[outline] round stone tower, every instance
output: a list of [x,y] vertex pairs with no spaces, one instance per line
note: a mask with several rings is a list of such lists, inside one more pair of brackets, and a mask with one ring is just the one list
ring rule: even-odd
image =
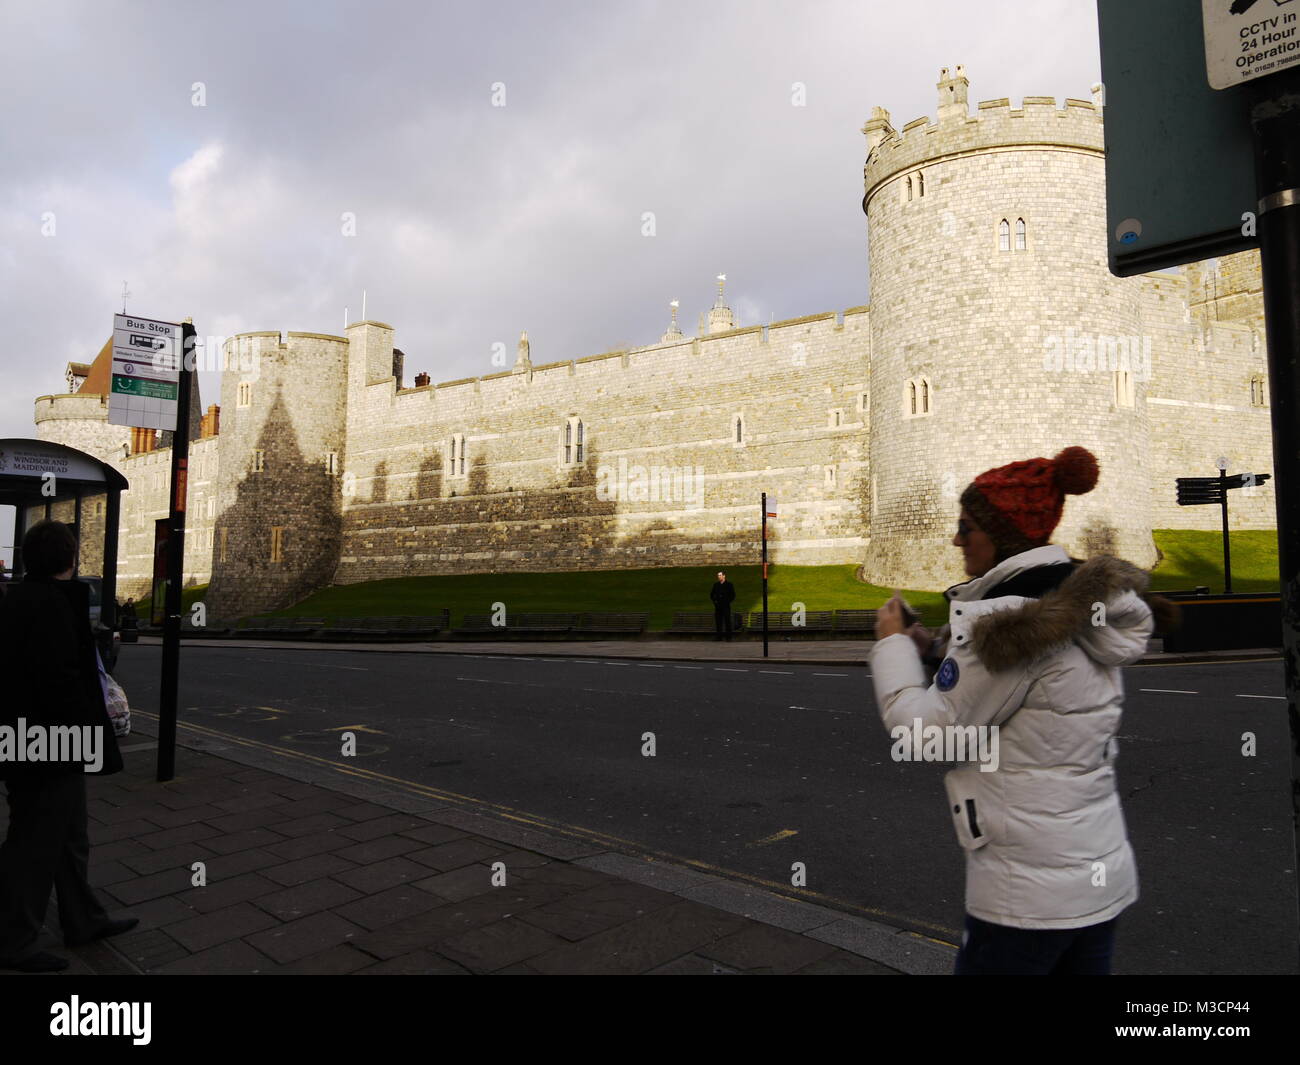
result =
[[1018,109],[1005,99],[982,102],[970,116],[964,69],[940,73],[937,121],[920,118],[894,131],[887,111],[877,107],[863,129],[867,139],[864,209],[868,219],[871,304],[869,543],[864,574],[871,583],[936,590],[965,579],[953,540],[963,488],[988,468],[1082,444],[1097,455],[1101,479],[1092,494],[1068,497],[1054,540],[1078,557],[1111,552],[1148,567],[1156,561],[1149,521],[1150,489],[1144,467],[1149,438],[1144,386],[1151,363],[1149,341],[1142,336],[1138,280],[1112,277],[1106,263],[1103,139],[1100,106],[1085,100],[1026,97]]
[[230,619],[288,606],[330,581],[338,562],[341,520],[342,470],[346,430],[347,340],[341,337],[299,332],[259,332],[233,336],[226,342],[222,384],[221,452],[213,527],[212,581],[205,599],[209,619]]

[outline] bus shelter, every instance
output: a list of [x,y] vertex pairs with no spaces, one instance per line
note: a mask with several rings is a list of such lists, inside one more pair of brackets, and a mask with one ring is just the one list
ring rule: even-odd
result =
[[[63,521],[71,527],[80,545],[77,576],[82,576],[87,558],[100,559],[101,605],[100,624],[116,629],[116,587],[120,496],[130,485],[118,470],[93,456],[65,445],[32,439],[0,438],[0,505],[15,507],[13,580],[21,579],[24,572],[21,544],[24,533],[35,522],[47,518]],[[93,521],[87,510],[87,500],[102,504],[102,514],[97,509]],[[93,531],[97,540],[88,544],[84,536]]]

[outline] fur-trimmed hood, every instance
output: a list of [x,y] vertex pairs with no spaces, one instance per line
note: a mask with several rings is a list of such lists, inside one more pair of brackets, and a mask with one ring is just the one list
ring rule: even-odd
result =
[[[1093,658],[1111,665],[1128,657],[1130,649],[1115,645],[1137,642],[1144,646],[1150,627],[1164,632],[1178,623],[1178,607],[1162,597],[1148,594],[1150,579],[1148,572],[1124,560],[1110,556],[1099,556],[1076,564],[1074,570],[1054,589],[1018,606],[992,611],[977,620],[971,630],[971,643],[976,654],[991,671],[1005,670],[1033,660],[1072,640],[1080,643]],[[1097,604],[1106,604],[1105,612],[1098,612]]]

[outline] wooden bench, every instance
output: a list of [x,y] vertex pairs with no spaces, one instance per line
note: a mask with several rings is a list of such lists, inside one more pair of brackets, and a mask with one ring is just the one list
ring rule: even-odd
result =
[[537,613],[520,613],[512,617],[507,615],[507,631],[513,634],[547,634],[551,635],[566,634],[578,625],[579,615],[575,613]]
[[[691,635],[716,633],[714,612],[675,612],[672,625],[667,631],[670,634]],[[744,627],[744,615],[733,612],[732,619],[733,634],[741,632]]]
[[648,619],[648,613],[589,613],[582,614],[576,630],[581,635],[601,634],[616,635],[638,635],[644,632]]
[[[817,632],[831,632],[833,625],[833,611],[805,611],[802,625],[795,625],[796,613],[788,611],[768,611],[768,631],[786,633]],[[761,611],[751,612],[748,625],[749,631],[762,631],[763,616]]]
[[835,615],[834,632],[839,633],[874,633],[878,610],[836,610]]
[[232,632],[234,627],[231,622],[215,619],[205,626],[194,626],[191,615],[187,613],[181,618],[181,635],[188,638],[211,637],[220,637],[228,635]]
[[265,620],[268,624],[263,627],[258,627],[256,635],[280,638],[297,638],[309,636],[328,625],[327,618],[318,618],[283,618],[249,619],[253,620]]
[[383,626],[369,624],[373,622],[380,622],[385,619],[356,617],[338,617],[318,634],[324,638],[334,639],[383,634],[385,630]]
[[463,617],[461,626],[453,630],[453,635],[469,635],[479,638],[487,636],[502,636],[509,630],[503,626],[496,626],[492,625],[493,615],[487,614],[468,614]]
[[450,626],[450,611],[446,608],[438,615],[408,616],[384,619],[397,623],[389,627],[390,635],[412,638],[427,638],[447,630]]

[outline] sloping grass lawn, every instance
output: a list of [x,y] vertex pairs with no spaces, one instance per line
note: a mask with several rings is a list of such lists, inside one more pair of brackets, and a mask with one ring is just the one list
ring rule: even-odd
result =
[[[517,573],[408,577],[324,588],[292,608],[276,612],[277,616],[335,617],[432,614],[448,607],[457,626],[466,614],[491,614],[494,602],[504,603],[508,616],[522,612],[649,612],[649,629],[668,629],[675,611],[712,611],[708,594],[717,570],[700,567],[641,570],[605,570],[576,573]],[[893,589],[857,582],[853,565],[819,566],[772,565],[769,570],[769,610],[786,612],[801,602],[807,610],[875,609],[888,599]],[[1223,587],[1221,534],[1210,531],[1156,530],[1153,537],[1164,556],[1151,575],[1154,590],[1181,590],[1203,585],[1218,593]],[[1276,534],[1270,530],[1233,532],[1231,539],[1235,591],[1276,591],[1278,587]],[[735,610],[747,613],[761,609],[760,566],[732,566],[726,572],[738,591]],[[904,590],[903,594],[929,625],[947,622],[947,608],[940,592]],[[184,589],[183,599],[186,610],[206,592],[206,586]],[[139,605],[140,618],[147,618],[148,600]],[[954,565],[954,583],[962,577]]]
[[[276,613],[281,616],[325,616],[424,615],[449,607],[456,626],[465,614],[490,614],[496,602],[504,603],[508,615],[524,612],[649,612],[649,629],[670,628],[675,611],[712,612],[708,594],[717,570],[691,567],[650,570],[611,570],[556,574],[489,574],[400,578],[325,588],[293,607]],[[800,601],[807,610],[872,609],[887,600],[893,591],[856,581],[855,566],[773,566],[769,567],[769,611],[790,610]],[[725,570],[738,591],[734,609],[745,613],[762,609],[761,566],[734,566]],[[919,592],[906,597],[922,613],[927,605],[942,610],[942,594]]]
[[[1153,536],[1164,557],[1152,572],[1152,588],[1156,590],[1190,590],[1196,586],[1205,586],[1215,593],[1224,591],[1222,532],[1178,530],[1155,530]],[[1277,535],[1274,530],[1244,530],[1230,533],[1230,550],[1234,592],[1275,592],[1279,590]]]
[[[182,615],[188,614],[194,603],[203,600],[208,588],[207,584],[182,588]],[[151,611],[151,596],[136,601],[136,613],[140,624],[148,625]],[[125,598],[119,597],[124,602]]]

